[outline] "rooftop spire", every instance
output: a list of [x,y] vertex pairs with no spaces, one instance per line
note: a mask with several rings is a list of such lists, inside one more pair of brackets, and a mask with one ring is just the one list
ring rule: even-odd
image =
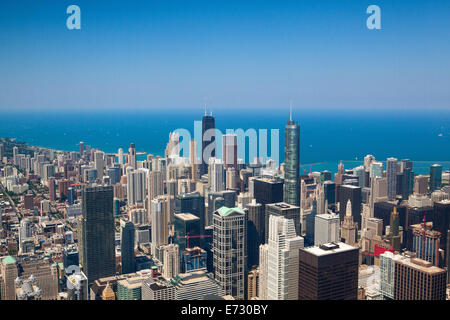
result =
[[290,121],[292,121],[292,100],[290,100]]

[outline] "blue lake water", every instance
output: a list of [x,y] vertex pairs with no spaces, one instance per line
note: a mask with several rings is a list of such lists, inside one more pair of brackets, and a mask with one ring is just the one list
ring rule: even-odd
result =
[[[390,157],[401,159],[407,158],[415,161],[414,170],[417,174],[429,172],[429,166],[434,163],[441,163],[447,171],[450,167],[450,111],[355,111],[315,111],[295,111],[293,120],[300,124],[301,144],[300,158],[305,170],[321,171],[326,169],[335,172],[339,161],[343,159],[346,169],[359,165],[366,154],[373,154],[379,161]],[[78,142],[83,141],[87,145],[109,152],[117,152],[118,147],[126,151],[130,143],[134,142],[138,151],[159,155],[163,155],[171,131],[182,127],[193,132],[195,120],[200,121],[203,115],[201,108],[196,112],[181,110],[153,111],[98,111],[82,112],[76,111],[52,112],[48,111],[4,112],[0,115],[0,137],[14,137],[29,144],[62,150],[78,150]],[[289,115],[287,109],[270,111],[228,110],[218,110],[214,112],[216,127],[224,132],[228,129],[279,129],[280,162],[284,157],[284,126]]]

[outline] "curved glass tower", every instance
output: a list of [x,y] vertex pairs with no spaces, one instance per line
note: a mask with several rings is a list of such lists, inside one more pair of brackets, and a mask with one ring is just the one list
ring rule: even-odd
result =
[[300,129],[299,125],[294,123],[294,122],[291,118],[287,123],[285,130],[285,165],[284,188],[284,202],[292,205],[299,206],[300,202],[300,175],[299,171],[300,157],[299,151],[300,147]]

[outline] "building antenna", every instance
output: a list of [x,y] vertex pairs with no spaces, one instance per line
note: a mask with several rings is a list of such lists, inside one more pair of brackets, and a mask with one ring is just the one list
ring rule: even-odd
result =
[[290,121],[292,121],[292,100],[290,100]]
[[205,96],[204,101],[204,110],[205,114],[204,114],[206,117],[207,113],[207,99]]

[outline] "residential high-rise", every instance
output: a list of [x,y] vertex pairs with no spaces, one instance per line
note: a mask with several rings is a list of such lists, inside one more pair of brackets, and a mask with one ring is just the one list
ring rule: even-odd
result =
[[429,183],[430,189],[430,193],[441,188],[442,182],[442,166],[438,164],[433,164],[430,168],[430,185]]
[[358,289],[358,263],[359,249],[344,243],[339,242],[337,243],[330,243],[317,246],[300,249],[299,256],[299,278],[298,282],[299,290],[298,300],[356,300]]
[[394,299],[394,292],[395,270],[395,259],[399,259],[402,257],[389,251],[386,251],[380,255],[379,265],[380,269],[380,290],[382,294],[384,299],[388,300],[389,299]]
[[285,169],[284,180],[284,202],[296,206],[300,206],[300,174],[299,170],[300,162],[300,129],[299,125],[295,124],[291,117],[285,128],[285,164],[284,171]]
[[267,286],[267,299],[272,300],[298,300],[298,271],[299,251],[304,245],[303,237],[297,236],[293,219],[288,219],[282,216],[270,215],[269,220],[268,255]]
[[139,204],[143,204],[145,199],[146,172],[143,169],[133,170],[129,167],[126,174],[127,178],[127,194],[128,204],[130,207]]
[[[216,146],[215,139],[215,120],[212,114],[208,116],[205,109],[205,114],[202,120],[202,147],[200,174],[202,175],[207,173],[208,169],[209,157],[215,157],[216,155],[215,151]],[[212,152],[207,152],[210,150]]]
[[94,154],[94,159],[95,167],[97,171],[97,177],[100,179],[104,178],[103,177],[103,173],[105,165],[104,160],[105,155],[104,152],[100,151],[96,151]]
[[80,264],[82,265],[83,271],[88,279],[88,284],[90,284],[95,280],[100,278],[114,275],[116,272],[114,243],[115,233],[113,206],[113,186],[100,186],[98,187],[87,187],[82,190],[82,216],[80,225],[81,229],[81,237]]
[[136,272],[135,264],[134,243],[135,236],[135,232],[134,223],[121,219],[120,222],[121,244],[121,256],[122,274],[127,274]]
[[388,199],[393,201],[396,197],[396,193],[397,187],[396,187],[398,168],[398,162],[397,158],[388,158],[386,162],[386,174],[388,186]]
[[157,256],[156,250],[163,245],[168,244],[169,228],[168,224],[169,220],[166,212],[165,207],[167,204],[166,200],[163,196],[159,196],[151,201],[151,246],[153,255]]
[[134,169],[138,168],[137,167],[136,155],[136,151],[135,144],[133,143],[131,143],[129,148],[128,159],[128,165],[129,165]]
[[245,291],[247,271],[246,263],[247,255],[246,249],[247,233],[247,218],[245,212],[239,208],[232,208],[222,207],[213,213],[213,262],[216,280],[224,291],[224,295],[230,295],[239,300],[245,299]]
[[161,248],[163,252],[163,275],[166,279],[170,279],[177,276],[180,272],[180,257],[179,246],[176,244],[169,244],[165,245]]

